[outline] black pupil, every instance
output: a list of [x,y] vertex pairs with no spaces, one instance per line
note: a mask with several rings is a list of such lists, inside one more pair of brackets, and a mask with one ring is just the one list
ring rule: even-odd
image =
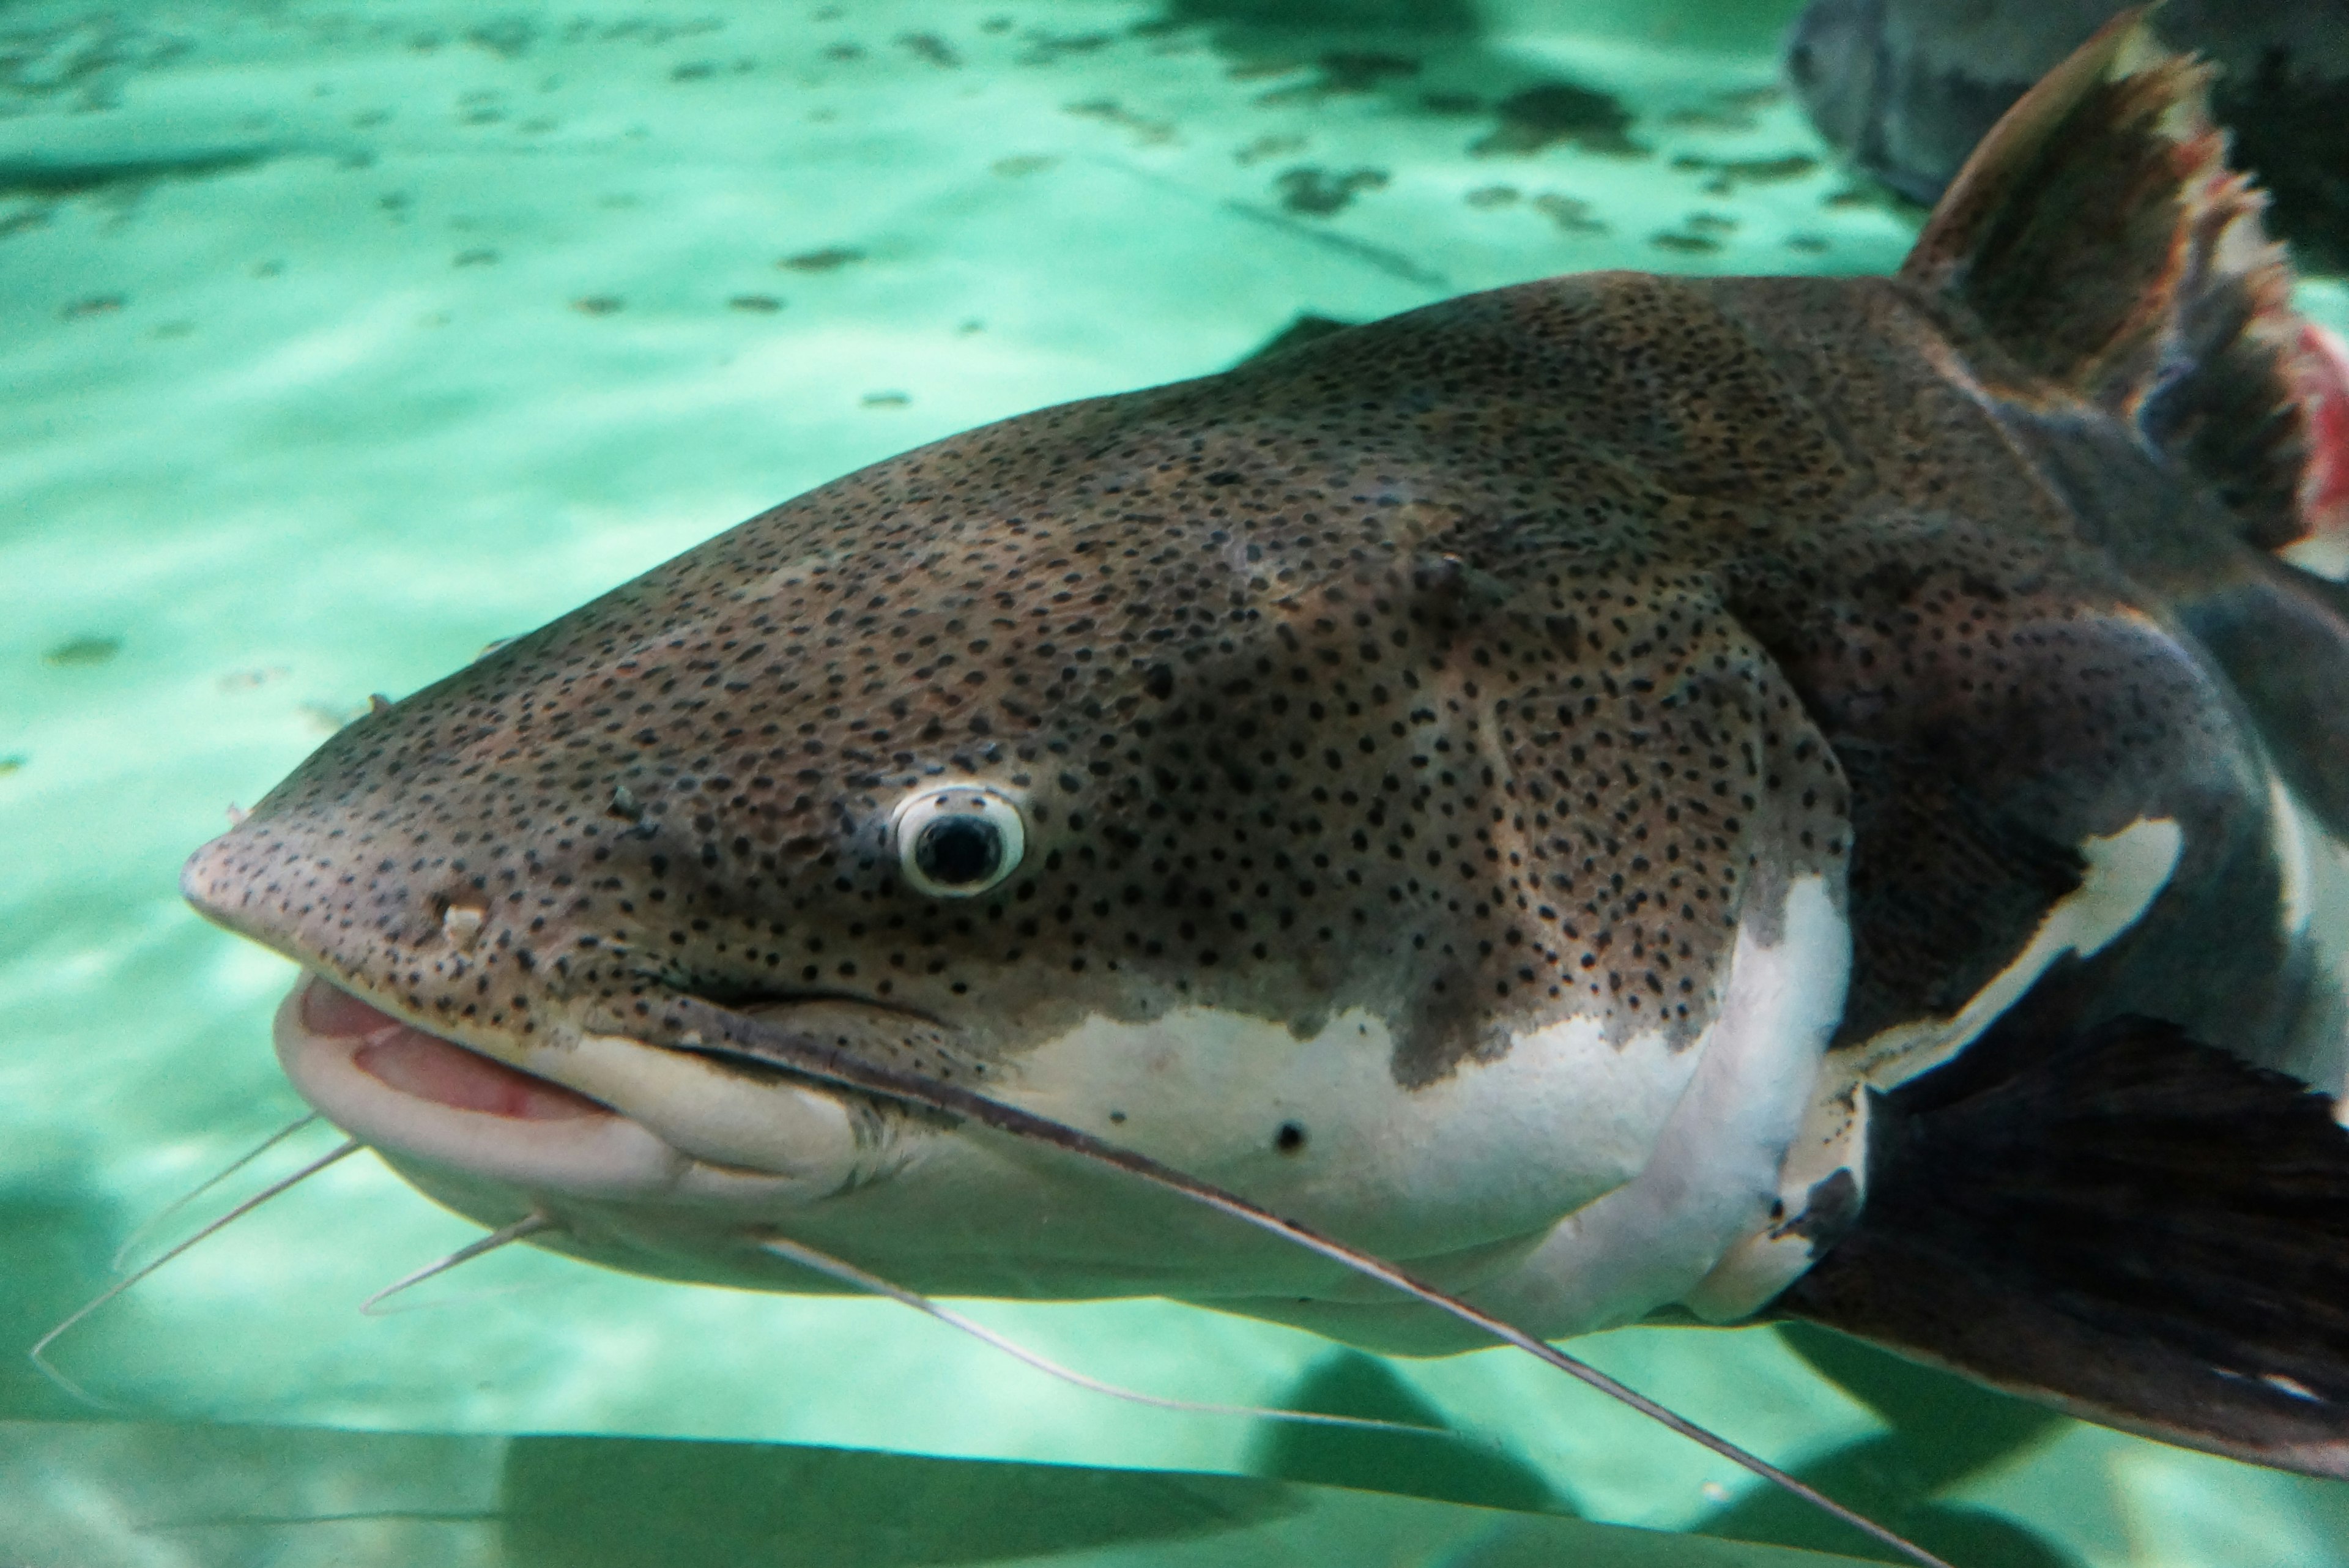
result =
[[937,818],[921,829],[915,843],[915,863],[925,877],[942,887],[962,887],[986,882],[995,875],[1002,859],[1002,836],[995,824],[971,815]]

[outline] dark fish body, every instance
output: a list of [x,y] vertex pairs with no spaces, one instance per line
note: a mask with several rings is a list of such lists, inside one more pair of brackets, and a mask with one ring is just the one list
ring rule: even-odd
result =
[[1567,277],[1453,300],[1184,383],[1040,410],[891,459],[778,507],[336,735],[184,874],[200,909],[311,970],[279,1016],[279,1054],[305,1096],[452,1208],[615,1267],[772,1289],[825,1288],[764,1243],[784,1238],[932,1293],[1177,1296],[1394,1349],[1462,1348],[1456,1328],[1319,1254],[938,1107],[989,1105],[1140,1154],[1387,1258],[1545,1338],[1651,1317],[1809,1316],[2100,1418],[2261,1461],[2340,1474],[2349,1454],[2349,1139],[2333,1116],[2349,1064],[2349,631],[2338,458],[2321,446],[2349,380],[2289,305],[2290,277],[2199,107],[2199,74],[2108,28],[2009,115],[1892,279]]
[[[2115,0],[1814,0],[1786,38],[1786,71],[1814,123],[1859,169],[1915,202],[1932,204],[1972,149],[2029,86],[2127,6]],[[2340,0],[2166,0],[2150,23],[2173,47],[2199,53],[2222,71],[2213,88],[2215,113],[2234,132],[2236,166],[2253,171],[2275,197],[2277,225],[2313,264],[2335,269],[2349,260],[2349,5]]]

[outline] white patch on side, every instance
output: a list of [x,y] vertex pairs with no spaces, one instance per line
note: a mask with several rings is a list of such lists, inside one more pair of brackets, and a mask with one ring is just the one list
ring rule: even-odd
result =
[[1763,943],[1751,919],[1741,924],[1720,1012],[1689,1052],[1698,1065],[1645,1164],[1633,1180],[1563,1220],[1508,1274],[1475,1293],[1480,1303],[1543,1337],[1558,1337],[1633,1322],[1685,1296],[1714,1266],[1726,1248],[1766,1218],[1788,1148],[1803,1121],[1826,1045],[1843,1010],[1850,966],[1850,929],[1824,877],[1806,875],[1789,885],[1775,943]]
[[2349,1126],[2349,1040],[2344,1040],[2339,1020],[2349,1016],[2349,852],[2281,781],[2271,780],[2274,846],[2282,884],[2282,926],[2286,936],[2302,945],[2336,1002],[2335,1012],[2313,1019],[2315,1037],[2297,1041],[2293,1056],[2278,1064],[2334,1096],[2336,1118]]
[[1709,1322],[1726,1323],[1747,1317],[1793,1282],[1815,1260],[1810,1239],[1789,1227],[1802,1218],[1814,1188],[1839,1168],[1847,1170],[1865,1196],[1866,1093],[1889,1090],[1951,1059],[2026,992],[2046,970],[2067,952],[2089,958],[2133,926],[2168,882],[2182,847],[2182,833],[2170,819],[2140,819],[2111,836],[2085,840],[2079,849],[2087,865],[2080,887],[2052,907],[2022,950],[1953,1015],[1901,1023],[1833,1056],[1775,1185],[1781,1217],[1748,1234],[1685,1300],[1692,1312]]
[[2068,953],[2090,958],[2135,924],[2170,879],[2182,848],[2182,833],[2174,821],[2141,818],[2111,836],[2085,839],[2078,850],[2086,863],[2080,887],[2050,909],[2023,950],[1950,1019],[1920,1019],[1887,1029],[1853,1051],[1857,1077],[1871,1088],[1887,1091],[1947,1061],[2022,997],[2054,961]]
[[[383,1147],[412,1181],[492,1225],[535,1209],[558,1216],[572,1240],[622,1265],[710,1280],[806,1288],[805,1279],[754,1250],[767,1226],[929,1293],[1066,1299],[1150,1293],[1242,1309],[1262,1300],[1396,1303],[1388,1288],[1092,1163],[1013,1138],[911,1118],[859,1119],[842,1097],[788,1081],[769,1082],[622,1036],[551,1030],[522,1053],[519,1066],[615,1106],[622,1116],[512,1125],[401,1094],[348,1065],[349,1050],[301,1049],[288,1064],[324,1064],[296,1085]],[[1395,1040],[1378,1016],[1350,1011],[1302,1041],[1279,1022],[1194,1007],[1139,1024],[1095,1017],[1005,1063],[991,1094],[1140,1151],[1464,1289],[1505,1268],[1558,1220],[1639,1172],[1697,1067],[1700,1054],[1657,1033],[1612,1039],[1598,1017],[1576,1017],[1516,1037],[1506,1052],[1414,1088],[1394,1081]]]
[[[1350,1010],[1302,1042],[1278,1022],[1208,1008],[1186,1008],[1143,1024],[1095,1018],[1009,1063],[1010,1080],[995,1090],[1005,1101],[1085,1129],[1241,1193],[1278,1211],[1402,1261],[1452,1253],[1537,1232],[1639,1171],[1695,1066],[1694,1053],[1672,1050],[1659,1033],[1611,1044],[1597,1018],[1577,1017],[1515,1037],[1506,1053],[1414,1088],[1397,1084],[1391,1069],[1397,1044],[1380,1017]],[[1391,1300],[1385,1287],[1349,1279],[1340,1282],[1347,1294]],[[1191,1271],[1212,1286],[1215,1267],[1195,1262]]]
[[2334,581],[2349,580],[2349,532],[2326,532],[2314,535],[2274,552],[2280,558],[2298,569],[2314,576]]

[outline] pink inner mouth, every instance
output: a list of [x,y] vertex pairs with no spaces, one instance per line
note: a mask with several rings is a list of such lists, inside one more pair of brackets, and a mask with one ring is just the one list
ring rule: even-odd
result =
[[551,1121],[614,1115],[609,1108],[572,1090],[516,1070],[397,1020],[322,980],[312,980],[299,1004],[302,1025],[314,1035],[339,1038],[365,1038],[351,1058],[357,1067],[383,1084],[411,1096],[453,1108],[519,1120]]

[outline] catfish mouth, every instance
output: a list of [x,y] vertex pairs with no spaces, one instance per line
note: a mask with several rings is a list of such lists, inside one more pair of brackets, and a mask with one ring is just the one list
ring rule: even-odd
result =
[[630,1200],[773,1199],[800,1203],[846,1190],[895,1169],[888,1139],[876,1139],[839,1096],[816,1086],[746,1073],[738,1066],[624,1036],[573,1033],[561,1039],[468,1042],[412,1023],[309,971],[279,1007],[274,1031],[277,1057],[299,1095],[323,1115],[453,1207],[472,1214],[481,1205],[447,1199],[446,1189],[528,1194],[541,1203],[567,1198]]
[[298,985],[291,1001],[302,1033],[313,1040],[357,1042],[349,1057],[351,1066],[392,1089],[449,1109],[526,1122],[552,1122],[618,1115],[611,1107],[564,1085],[502,1063],[447,1038],[405,1023],[313,974]]

